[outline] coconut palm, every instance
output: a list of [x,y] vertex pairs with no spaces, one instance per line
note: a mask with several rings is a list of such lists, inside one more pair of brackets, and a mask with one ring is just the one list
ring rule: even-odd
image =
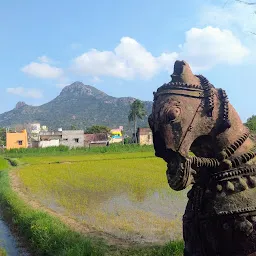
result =
[[130,109],[130,111],[128,117],[129,122],[133,121],[134,123],[134,127],[135,143],[137,143],[136,128],[137,130],[137,120],[138,118],[141,119],[146,115],[146,113],[143,102],[137,99],[131,104]]

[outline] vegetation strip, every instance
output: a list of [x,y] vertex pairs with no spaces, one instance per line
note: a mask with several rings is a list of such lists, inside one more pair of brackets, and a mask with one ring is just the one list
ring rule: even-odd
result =
[[[10,223],[14,225],[21,236],[25,237],[32,251],[36,255],[107,255],[125,255],[158,256],[172,255],[176,256],[183,255],[183,243],[179,241],[169,243],[164,246],[153,246],[141,247],[137,246],[132,248],[119,248],[115,246],[108,246],[104,241],[87,237],[71,230],[57,218],[51,216],[46,213],[33,209],[23,202],[11,188],[8,173],[8,171],[0,171],[0,205],[3,210],[5,219]],[[3,160],[0,156],[0,165],[3,165]]]
[[8,168],[8,166],[9,168],[8,163],[4,158],[0,157],[0,170],[4,170]]
[[19,233],[26,238],[32,251],[36,255],[103,255],[107,248],[105,244],[101,241],[93,241],[69,229],[57,219],[43,212],[30,209],[26,204],[19,199],[15,193],[11,190],[9,182],[8,171],[2,171],[0,174],[0,203],[4,213],[4,218],[8,220],[17,227]]
[[107,153],[117,153],[124,152],[122,153],[135,152],[154,152],[154,149],[152,145],[145,145],[141,146],[137,144],[124,144],[126,145],[120,144],[111,144],[110,146],[106,147],[99,147],[85,148],[87,147],[75,148],[70,149],[66,146],[63,146],[43,148],[27,148],[13,149],[0,151],[0,154],[4,155],[6,157],[14,158],[18,158],[26,156],[42,156],[59,155],[63,154],[64,155],[95,154],[102,153],[102,154]]
[[4,248],[0,248],[0,256],[7,256],[6,250]]
[[[146,156],[144,157],[127,157],[112,159],[114,158],[107,158],[101,159],[101,161],[107,161],[111,160],[112,161],[119,160],[136,159],[155,159],[155,157],[153,156]],[[91,159],[93,160],[87,159],[89,160],[81,160],[65,161],[61,161],[49,162],[49,164],[56,164],[67,163],[67,162],[71,163],[75,163],[90,162],[95,162],[100,161],[97,159]],[[36,165],[35,163],[33,164],[33,163],[30,165]]]
[[14,159],[6,157],[6,158],[4,159],[8,161],[10,165],[14,167],[14,166],[18,166],[19,164],[18,160],[16,159]]

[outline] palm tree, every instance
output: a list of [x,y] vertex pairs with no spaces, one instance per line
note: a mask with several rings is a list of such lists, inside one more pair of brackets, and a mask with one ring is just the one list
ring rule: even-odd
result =
[[137,130],[137,118],[141,119],[146,115],[146,111],[145,111],[143,102],[137,99],[131,104],[130,109],[130,111],[128,117],[129,122],[133,121],[134,123],[134,127],[135,143],[137,143],[136,128]]

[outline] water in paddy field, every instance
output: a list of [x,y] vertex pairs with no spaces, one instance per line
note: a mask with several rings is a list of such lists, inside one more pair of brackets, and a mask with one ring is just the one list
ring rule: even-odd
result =
[[[187,200],[186,191],[181,193],[174,193],[169,190],[164,189],[144,194],[136,193],[97,193],[97,195],[91,194],[86,205],[86,211],[81,214],[77,214],[70,209],[65,215],[69,215],[79,221],[99,230],[123,239],[143,243],[149,243],[164,244],[171,240],[182,239],[182,216],[184,212]],[[65,213],[65,209],[54,200],[54,197],[49,200],[41,200],[49,208],[59,213]]]
[[19,243],[15,237],[12,234],[9,228],[3,220],[1,214],[0,216],[0,247],[6,250],[6,252],[8,256],[29,256],[29,255],[25,250],[24,248],[21,248]]
[[185,193],[179,196],[164,190],[162,191],[158,191],[142,197],[134,197],[126,193],[113,195],[98,202],[95,200],[93,205],[88,205],[89,210],[88,213],[78,217],[80,219],[102,231],[113,234],[118,237],[142,243],[155,243],[162,244],[174,239],[181,239],[182,235],[182,217],[185,207],[187,199]]

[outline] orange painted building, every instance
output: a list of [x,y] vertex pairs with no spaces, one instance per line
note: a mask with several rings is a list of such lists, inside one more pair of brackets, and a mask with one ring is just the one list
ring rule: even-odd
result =
[[7,149],[18,148],[27,148],[28,146],[28,142],[27,131],[25,130],[20,131],[22,132],[7,132],[6,135],[6,147]]

